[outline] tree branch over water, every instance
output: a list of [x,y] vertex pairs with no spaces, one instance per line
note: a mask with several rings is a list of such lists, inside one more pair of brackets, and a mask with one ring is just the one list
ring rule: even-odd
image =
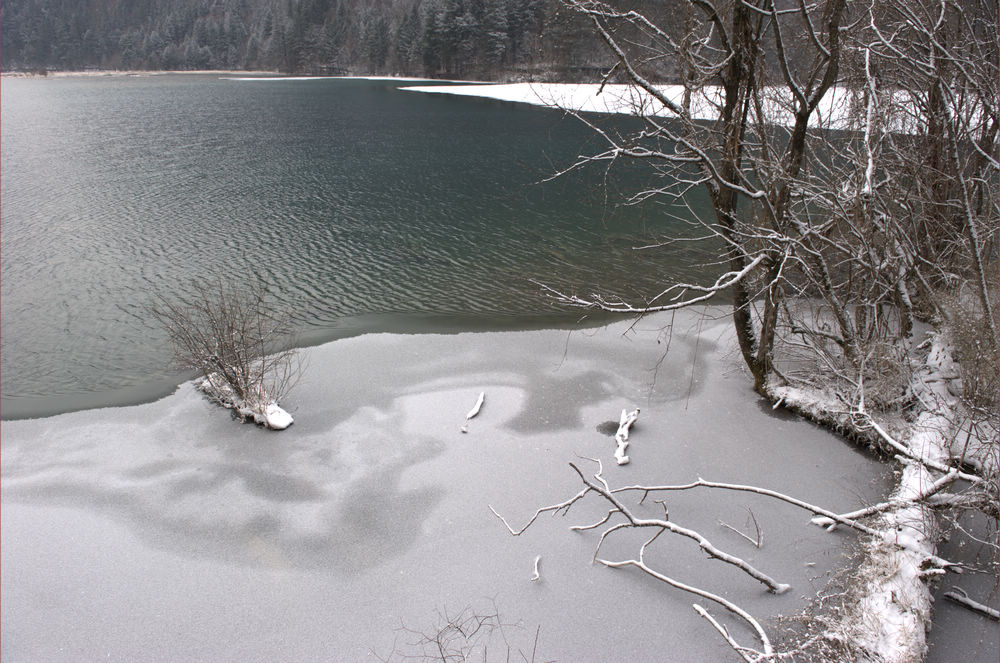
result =
[[[772,402],[865,442],[899,462],[899,483],[892,495],[877,505],[842,514],[753,486],[698,481],[656,490],[718,489],[756,492],[813,512],[816,524],[846,526],[865,534],[866,552],[855,602],[830,632],[872,660],[920,660],[926,650],[925,632],[930,623],[930,583],[945,570],[962,570],[934,553],[939,534],[958,508],[971,507],[995,518],[997,433],[997,285],[984,275],[996,271],[998,243],[998,99],[997,4],[986,0],[963,3],[916,0],[853,3],[698,0],[680,2],[672,20],[614,1],[563,0],[564,5],[587,19],[616,62],[601,80],[602,94],[613,79],[629,87],[615,94],[633,100],[634,131],[624,133],[592,116],[575,115],[595,131],[601,146],[559,172],[632,160],[647,166],[654,184],[627,196],[624,204],[658,203],[676,211],[713,254],[720,275],[710,284],[666,283],[659,293],[632,302],[612,294],[579,295],[542,286],[560,304],[635,315],[690,306],[720,294],[729,297],[740,354],[758,392]],[[612,509],[601,523],[602,538],[637,524],[611,499]],[[698,215],[687,198],[699,188],[709,197],[711,213]],[[583,480],[591,492],[608,491],[598,476]],[[647,567],[642,554],[655,535],[627,565]],[[926,339],[914,336],[921,322],[932,328]],[[670,236],[658,245],[669,248],[678,238]]]

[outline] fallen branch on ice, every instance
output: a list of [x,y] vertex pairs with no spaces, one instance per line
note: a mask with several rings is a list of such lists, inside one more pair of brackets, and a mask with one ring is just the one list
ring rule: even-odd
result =
[[[783,593],[789,589],[788,585],[776,582],[741,559],[718,550],[697,532],[676,525],[665,519],[638,519],[615,496],[602,475],[603,467],[599,460],[589,459],[597,463],[598,469],[593,481],[587,479],[575,464],[569,463],[580,477],[586,487],[568,500],[554,505],[539,508],[522,528],[516,530],[490,505],[490,510],[506,527],[512,536],[519,536],[527,530],[542,513],[568,511],[571,506],[591,492],[597,492],[614,507],[603,520],[594,525],[572,527],[576,531],[594,529],[607,522],[616,512],[621,514],[627,521],[613,525],[602,532],[594,553],[594,561],[612,568],[634,567],[671,586],[717,603],[747,622],[757,634],[763,646],[763,652],[741,647],[729,639],[738,652],[749,652],[758,654],[752,658],[743,657],[747,660],[766,660],[774,655],[773,647],[765,631],[754,617],[734,603],[719,595],[678,581],[655,570],[647,565],[644,558],[646,549],[665,531],[681,534],[698,541],[700,547],[710,556],[733,565],[764,584],[774,593]],[[652,527],[657,530],[640,548],[638,559],[619,561],[606,560],[597,557],[604,540],[615,531],[632,527]]]
[[[638,559],[633,559],[617,562],[613,562],[601,559],[596,560],[611,568],[622,568],[628,566],[633,566],[653,577],[671,586],[707,599],[719,604],[748,623],[756,633],[763,646],[762,656],[757,659],[765,659],[774,655],[773,647],[768,636],[758,621],[751,615],[734,603],[721,596],[693,586],[682,583],[651,568],[644,562],[644,555],[646,548],[662,533],[662,529],[642,545]],[[730,637],[726,640],[739,651],[746,649],[737,645]],[[744,656],[745,660],[752,660]]]
[[[726,641],[735,652],[747,663],[754,663],[771,658],[774,654],[773,650],[765,648],[765,652],[758,652],[742,646],[737,642],[733,638],[726,627],[721,624],[713,617],[703,607],[698,604],[693,604],[692,607],[700,616],[707,620]],[[766,635],[761,628],[759,634],[767,645]]]
[[613,514],[621,514],[625,521],[607,527],[601,534],[594,553],[595,561],[606,538],[614,532],[628,528],[647,527],[657,530],[657,535],[666,531],[692,539],[708,556],[734,566],[767,587],[769,591],[778,594],[788,591],[789,585],[780,583],[757,569],[742,559],[717,548],[706,538],[696,531],[681,526],[667,519],[666,514],[664,518],[648,519],[637,517],[614,493],[602,476],[603,467],[599,460],[591,459],[598,464],[598,470],[590,480],[573,462],[569,464],[579,476],[586,487],[573,497],[561,503],[538,509],[525,526],[516,531],[492,506],[488,507],[496,517],[501,520],[513,536],[520,536],[542,513],[566,511],[576,502],[593,491],[612,504],[613,508],[605,519],[595,525],[573,527],[577,531],[594,529],[608,522]]
[[960,588],[956,587],[951,591],[944,593],[945,598],[974,611],[996,620],[1000,621],[1000,610],[987,606],[972,599]]
[[[861,599],[873,613],[881,615],[890,623],[877,625],[882,636],[856,630],[858,622],[854,618],[843,619],[824,632],[821,637],[833,641],[848,641],[875,655],[877,660],[888,661],[883,654],[893,647],[922,649],[923,641],[907,642],[901,638],[911,633],[910,625],[924,624],[922,612],[908,616],[879,601],[883,598],[890,603],[899,599],[909,606],[921,606],[921,598],[908,595],[913,590],[927,592],[922,580],[949,570],[961,571],[960,567],[937,556],[922,537],[916,535],[912,518],[926,508],[918,501],[938,492],[955,480],[957,471],[933,481],[918,482],[924,489],[911,492],[898,491],[883,505],[843,515],[775,491],[754,486],[713,482],[702,479],[683,485],[648,486],[637,485],[612,489],[602,475],[603,467],[598,459],[590,459],[598,465],[598,471],[590,479],[573,463],[569,463],[585,485],[584,489],[563,502],[538,509],[521,529],[515,529],[491,505],[489,510],[517,537],[528,529],[543,512],[564,513],[580,500],[595,492],[611,505],[606,515],[595,523],[572,526],[573,532],[601,529],[592,560],[611,568],[634,567],[668,585],[713,601],[750,624],[763,645],[762,651],[740,646],[717,621],[705,612],[699,611],[723,636],[734,650],[746,661],[772,660],[776,654],[761,625],[748,613],[722,596],[685,584],[650,567],[645,559],[645,551],[664,532],[679,534],[695,541],[707,555],[735,566],[776,593],[783,593],[790,587],[774,580],[745,561],[718,549],[699,533],[671,522],[663,502],[663,518],[639,518],[618,497],[624,492],[641,491],[641,505],[652,492],[689,490],[699,487],[751,492],[795,505],[816,515],[815,522],[829,526],[839,524],[869,535],[869,551],[880,551],[879,556],[867,555],[889,567],[898,578],[888,583],[886,597],[868,590]],[[656,531],[641,547],[637,558],[615,561],[599,557],[604,541],[616,531],[648,526]],[[874,526],[858,522],[861,517],[891,518],[894,526],[890,532],[882,521]],[[873,587],[883,585],[884,573],[872,569],[867,572]],[[912,462],[910,466],[924,470],[921,464]]]
[[601,476],[603,469],[598,460],[599,470],[594,476],[595,481],[589,480],[575,464],[570,464],[590,490],[598,493],[615,507],[614,511],[621,513],[626,520],[605,530],[602,534],[595,554],[595,558],[605,538],[615,530],[630,527],[650,527],[684,536],[697,542],[700,548],[709,556],[737,567],[766,586],[772,593],[781,594],[788,590],[790,586],[776,581],[769,576],[761,572],[742,559],[716,548],[711,542],[698,532],[673,523],[667,519],[645,519],[636,517],[612,492],[606,481]]
[[[910,540],[903,538],[895,538],[883,531],[864,524],[855,519],[840,515],[822,507],[808,503],[783,493],[755,486],[709,481],[700,478],[687,484],[654,486],[644,486],[640,485],[617,488],[612,492],[642,491],[643,495],[640,504],[651,492],[668,491],[684,491],[698,487],[702,487],[749,492],[774,498],[799,507],[820,517],[812,520],[817,524],[829,522],[843,525],[855,530],[886,541],[886,542],[903,550],[924,554],[923,564],[940,568],[946,568],[961,572],[961,568],[956,564],[932,554],[928,554]],[[911,499],[899,500],[907,504],[912,503]],[[833,526],[826,526],[829,531]]]
[[480,392],[478,399],[472,409],[467,413],[465,423],[461,428],[461,432],[466,433],[468,432],[468,421],[478,415],[485,399],[485,392]]
[[623,465],[629,463],[629,458],[625,453],[628,446],[629,430],[638,418],[639,413],[639,409],[637,408],[630,413],[623,409],[621,413],[619,427],[615,435],[615,439],[617,444],[617,448],[614,454],[618,465]]

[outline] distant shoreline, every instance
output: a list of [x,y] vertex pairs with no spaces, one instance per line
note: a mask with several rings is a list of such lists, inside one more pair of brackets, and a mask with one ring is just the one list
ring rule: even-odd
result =
[[1,72],[0,77],[5,78],[64,78],[87,77],[111,77],[120,76],[140,77],[178,74],[253,75],[280,75],[279,71],[257,70],[87,70],[85,71],[48,71],[44,73],[30,72]]
[[267,77],[297,79],[319,79],[328,78],[332,79],[379,80],[408,82],[413,81],[447,83],[480,84],[488,84],[493,82],[489,81],[442,79],[421,77],[382,75],[352,75],[293,73],[282,72],[275,70],[93,70],[77,71],[62,70],[58,71],[47,71],[43,73],[26,71],[5,71],[0,74],[0,78],[7,79],[85,78],[126,77],[148,77],[170,75],[212,75],[232,77]]

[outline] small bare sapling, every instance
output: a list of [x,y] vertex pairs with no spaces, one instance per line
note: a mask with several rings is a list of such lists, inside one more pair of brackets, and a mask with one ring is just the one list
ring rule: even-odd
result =
[[212,400],[234,411],[245,421],[250,419],[270,429],[284,429],[293,423],[293,418],[277,404],[294,385],[300,375],[302,367],[300,356],[291,345],[292,327],[289,314],[280,306],[269,301],[263,284],[221,280],[213,285],[195,284],[185,300],[160,297],[152,308],[152,314],[166,330],[174,350],[174,360],[179,368],[196,370],[201,374],[196,386]]

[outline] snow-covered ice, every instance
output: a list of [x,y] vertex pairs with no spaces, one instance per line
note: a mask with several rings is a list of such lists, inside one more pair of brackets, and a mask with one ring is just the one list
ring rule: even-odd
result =
[[[162,401],[140,406],[78,412],[45,419],[3,422],[2,491],[3,657],[48,661],[115,660],[360,660],[403,643],[398,627],[431,628],[440,612],[496,606],[506,620],[525,624],[519,646],[529,646],[540,625],[539,656],[564,660],[663,660],[725,660],[733,654],[682,594],[637,573],[590,565],[597,534],[569,531],[570,525],[594,522],[607,512],[599,503],[581,504],[566,517],[539,521],[522,537],[512,538],[487,505],[521,523],[539,506],[563,501],[581,488],[568,463],[582,456],[601,458],[610,484],[686,482],[701,477],[758,483],[845,510],[883,497],[882,466],[820,428],[772,410],[752,392],[735,356],[730,323],[709,321],[695,353],[693,313],[678,313],[668,356],[658,341],[671,316],[647,317],[624,335],[632,321],[590,330],[401,336],[368,335],[307,349],[310,369],[286,398],[297,407],[296,424],[278,437],[259,427],[234,425],[228,412],[207,402],[190,383]],[[775,597],[731,566],[710,560],[688,540],[653,545],[646,559],[681,579],[720,592],[761,619],[792,612],[819,588],[855,535],[813,527],[806,513],[756,496],[703,492],[669,495],[671,517],[794,587]],[[630,466],[613,463],[619,411],[643,407]],[[741,526],[750,506],[770,543],[759,550],[717,522]],[[605,541],[601,556],[625,559],[642,543],[626,535]],[[475,435],[462,435],[457,426],[482,391],[490,398],[475,420]],[[715,607],[704,606],[751,645],[755,636]],[[540,579],[531,582],[536,558],[545,558]]]

